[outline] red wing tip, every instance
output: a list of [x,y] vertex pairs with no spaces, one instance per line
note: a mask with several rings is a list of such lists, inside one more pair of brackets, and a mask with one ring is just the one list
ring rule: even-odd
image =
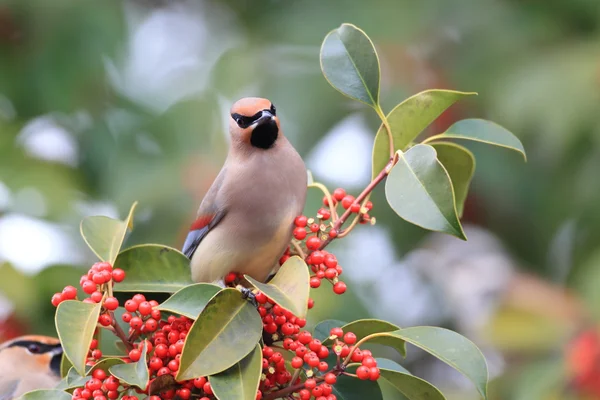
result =
[[203,228],[209,224],[212,220],[214,217],[214,215],[206,215],[198,217],[190,226],[190,231],[198,230]]

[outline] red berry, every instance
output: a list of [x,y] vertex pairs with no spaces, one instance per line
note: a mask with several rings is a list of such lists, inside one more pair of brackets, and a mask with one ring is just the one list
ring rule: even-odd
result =
[[139,313],[143,316],[149,315],[151,313],[152,309],[152,307],[149,302],[145,301],[143,301],[138,305],[138,309]]
[[365,357],[364,357],[362,361],[362,365],[363,365],[370,368],[373,367],[377,366],[377,362],[376,361],[373,357],[369,356]]
[[[356,348],[352,354],[351,359],[352,362],[360,362],[362,361],[364,356],[361,350]],[[367,367],[369,367],[368,364]]]
[[100,272],[96,272],[92,277],[92,279],[93,283],[101,285],[102,284],[106,282],[105,279],[104,275]]
[[288,322],[281,326],[281,331],[283,335],[289,336],[293,334],[294,332],[294,325]]
[[355,198],[353,197],[355,196],[347,195],[341,200],[342,207],[345,209],[348,209],[354,202]]
[[327,268],[335,268],[337,265],[337,259],[334,254],[328,253],[325,258],[324,263]]
[[372,210],[373,206],[373,203],[370,201],[368,201],[365,205],[365,206],[369,211]]
[[97,349],[94,349],[91,354],[94,359],[100,359],[102,357],[102,353],[101,350]]
[[155,348],[155,352],[154,354],[158,357],[163,358],[167,356],[168,354],[168,347],[164,344],[157,344]]
[[71,286],[67,286],[63,289],[62,293],[64,301],[65,300],[71,300],[76,298],[77,294],[77,290],[75,287]]
[[293,358],[291,362],[291,366],[296,369],[301,368],[304,363],[303,359],[297,356]]
[[361,208],[360,204],[358,203],[352,203],[352,205],[350,207],[351,212],[354,213],[359,213]]
[[322,264],[324,262],[325,258],[325,254],[321,251],[313,251],[315,252],[311,253],[311,264],[316,265]]
[[313,339],[309,344],[309,348],[314,352],[318,352],[321,348],[321,344],[320,340],[317,339]]
[[138,307],[138,303],[133,300],[127,300],[124,305],[124,308],[129,312],[133,312],[137,311]]
[[115,391],[118,389],[119,385],[119,381],[113,376],[109,376],[104,382],[105,387],[110,391]]
[[117,268],[112,271],[112,279],[117,283],[122,282],[125,278],[125,271],[119,268]]
[[329,369],[329,365],[325,361],[321,361],[318,367],[319,371],[324,372],[328,370]]
[[185,388],[181,388],[176,392],[177,396],[183,400],[186,400],[190,398],[191,396],[191,392],[189,389]]
[[345,292],[347,288],[345,283],[341,281],[338,281],[338,282],[334,284],[333,289],[334,293],[339,294],[337,295],[341,294],[345,293]]
[[335,268],[327,268],[324,273],[324,277],[330,280],[335,279],[333,278],[337,277],[337,270],[336,272]]
[[203,391],[209,396],[213,394],[212,388],[211,387],[210,382],[206,382],[204,386],[203,387]]
[[[150,315],[151,315],[152,318],[158,321],[159,320],[161,320],[161,314],[160,310],[157,309],[153,309]],[[152,306],[152,303],[151,304]]]
[[303,389],[298,392],[301,400],[309,400],[311,396],[310,391],[306,389]]
[[332,373],[327,373],[324,378],[325,382],[328,384],[332,385],[336,383],[337,379],[336,375]]
[[142,327],[143,323],[142,319],[138,317],[132,317],[132,318],[129,324],[132,329],[136,329],[136,330]]
[[357,377],[362,380],[365,380],[369,379],[370,375],[369,367],[361,366],[357,368],[356,373]]
[[306,389],[311,390],[315,388],[316,387],[316,383],[315,379],[310,378],[306,380],[304,385]]
[[134,301],[139,304],[145,301],[146,301],[146,299],[144,295],[140,294],[135,294],[132,299]]
[[331,217],[331,213],[329,209],[325,208],[321,208],[318,212],[318,215],[320,215],[322,220],[327,220]]
[[304,227],[296,227],[293,232],[293,236],[298,240],[303,240],[306,238],[307,234],[307,233]]
[[312,389],[312,395],[316,397],[318,397],[322,395],[323,394],[323,390],[321,386],[316,386],[316,387]]
[[200,378],[195,378],[193,382],[194,386],[195,387],[201,390],[207,381],[205,377],[198,377]]
[[151,332],[153,332],[158,328],[158,324],[156,320],[152,318],[149,318],[145,323],[145,325],[146,331]]
[[380,374],[380,372],[378,368],[376,367],[373,367],[369,368],[369,379],[373,381],[377,380],[379,378]]
[[314,276],[310,278],[310,287],[313,288],[317,288],[320,286],[321,282],[321,281],[318,277]]
[[53,306],[57,307],[64,299],[63,300],[63,295],[60,293],[55,293],[52,297],[51,302]]
[[176,371],[179,369],[179,360],[175,359],[173,359],[167,365],[170,370],[175,372]]
[[101,314],[99,317],[99,323],[103,326],[110,326],[112,322],[112,319],[110,315],[106,313],[105,314]]
[[329,355],[329,349],[325,346],[321,346],[320,350],[317,352],[318,356],[320,359],[324,359],[328,357]]
[[127,323],[129,323],[131,321],[132,317],[133,316],[129,313],[127,312],[122,315],[122,320]]
[[95,369],[92,373],[93,378],[100,379],[98,380],[102,380],[106,379],[107,375],[105,371],[99,368],[97,369]]
[[105,308],[111,311],[113,311],[117,309],[119,304],[118,299],[117,299],[114,297],[107,297],[105,300],[104,304]]
[[92,349],[92,350],[96,348],[97,348],[98,344],[98,340],[96,339],[92,339],[91,343],[90,344],[90,349]]
[[156,375],[159,376],[160,376],[172,373],[168,367],[163,367],[159,369]]
[[305,216],[299,216],[295,218],[294,223],[297,227],[306,227],[307,223],[307,217]]
[[308,249],[313,251],[318,249],[319,248],[321,244],[321,240],[317,237],[316,236],[312,236],[306,240],[306,245]]
[[343,332],[342,328],[337,327],[330,329],[330,334],[331,336],[335,336],[339,338],[340,338],[343,336]]
[[328,234],[331,239],[332,237],[332,239],[337,237],[338,235],[338,231],[334,229],[331,229]]
[[355,334],[351,332],[347,332],[344,336],[344,342],[349,345],[353,345],[355,343],[357,339]]
[[308,303],[308,309],[312,309],[314,306],[314,300],[311,298],[309,298]]
[[346,192],[345,190],[341,188],[336,188],[333,193],[333,197],[338,201],[342,201],[342,199],[346,196]]
[[92,391],[100,389],[102,385],[102,383],[99,379],[91,378],[85,385],[85,386],[88,390]]
[[267,301],[267,297],[264,293],[260,292],[258,292],[255,297],[256,301],[260,304],[265,304]]
[[102,300],[103,294],[102,292],[98,291],[94,291],[90,296],[91,300],[92,300],[96,303],[98,303]]
[[129,353],[129,358],[132,360],[130,361],[137,362],[141,357],[141,351],[138,349],[132,349]]
[[225,276],[224,280],[226,284],[230,284],[234,282],[236,280],[237,276],[238,275],[234,272],[230,272]]
[[96,292],[96,284],[90,280],[89,280],[84,281],[82,285],[82,290],[87,294],[92,294],[95,290]]
[[306,319],[301,318],[297,318],[295,322],[295,323],[298,327],[303,328],[306,324]]

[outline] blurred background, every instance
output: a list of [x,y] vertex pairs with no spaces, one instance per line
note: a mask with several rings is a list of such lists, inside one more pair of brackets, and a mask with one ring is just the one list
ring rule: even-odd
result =
[[[529,154],[526,165],[515,152],[467,143],[477,156],[477,167],[464,218],[468,242],[427,232],[401,221],[386,204],[382,187],[373,194],[375,226],[362,226],[330,249],[338,255],[350,291],[337,297],[328,288],[317,291],[310,324],[327,317],[345,321],[370,317],[387,319],[401,326],[426,325],[446,326],[468,336],[482,348],[490,365],[492,399],[600,399],[600,118],[600,5],[597,0],[379,0],[375,1],[309,0],[129,0],[123,1],[1,0],[0,15],[0,341],[27,332],[55,334],[50,296],[67,284],[74,284],[95,259],[79,236],[79,221],[90,214],[124,218],[133,201],[139,201],[136,225],[126,245],[149,242],[180,247],[197,206],[223,163],[229,141],[225,130],[230,103],[246,95],[269,97],[276,105],[286,133],[318,180],[356,194],[369,182],[371,146],[379,121],[371,110],[342,96],[327,84],[319,68],[319,47],[327,32],[348,21],[362,27],[374,41],[382,62],[382,102],[386,112],[409,95],[432,87],[479,92],[479,96],[449,108],[424,134],[440,133],[457,119],[476,117],[491,119],[519,136]],[[412,348],[403,365],[439,386],[452,399],[477,399],[475,388],[448,367]],[[321,202],[317,193],[307,203],[307,213],[314,215]]]

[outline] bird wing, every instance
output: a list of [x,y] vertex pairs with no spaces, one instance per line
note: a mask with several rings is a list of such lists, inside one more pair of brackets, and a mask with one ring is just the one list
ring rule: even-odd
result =
[[226,215],[226,210],[218,205],[217,198],[217,194],[224,180],[226,168],[223,168],[208,191],[201,204],[196,219],[192,224],[189,232],[184,243],[182,251],[187,257],[191,259],[198,246],[211,229],[215,227],[222,219]]
[[18,380],[11,380],[4,382],[0,382],[0,400],[11,400],[16,391],[20,381]]

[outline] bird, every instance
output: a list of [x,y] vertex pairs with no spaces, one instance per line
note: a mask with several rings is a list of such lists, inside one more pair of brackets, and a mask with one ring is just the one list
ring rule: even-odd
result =
[[307,171],[302,158],[283,134],[274,104],[265,98],[249,97],[236,101],[230,109],[229,128],[230,144],[228,153],[223,166],[201,202],[195,221],[191,225],[182,251],[190,260],[193,281],[223,284],[223,278],[230,272],[246,274],[263,283],[278,266],[278,261],[286,250],[292,236],[294,219],[303,213],[307,190]]
[[15,399],[27,392],[38,389],[47,389],[55,387],[60,382],[60,367],[63,350],[58,339],[46,336],[32,335],[26,335],[17,337],[0,344],[0,400],[6,400]]

